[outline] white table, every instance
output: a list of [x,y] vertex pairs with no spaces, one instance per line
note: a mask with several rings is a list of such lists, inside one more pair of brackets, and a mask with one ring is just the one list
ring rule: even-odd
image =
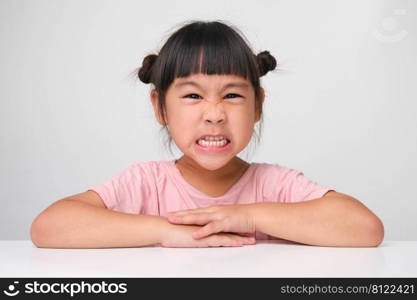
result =
[[30,240],[22,241],[2,240],[0,244],[0,277],[417,277],[417,241],[385,241],[379,248],[348,248],[305,246],[281,240],[259,241],[254,245],[239,247],[199,248],[174,248],[152,247],[101,249],[44,249],[35,247]]

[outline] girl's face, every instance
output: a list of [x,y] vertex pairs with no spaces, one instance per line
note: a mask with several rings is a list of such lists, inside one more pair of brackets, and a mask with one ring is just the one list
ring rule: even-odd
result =
[[[176,78],[168,89],[166,95],[167,125],[174,142],[180,150],[188,159],[190,158],[202,167],[208,170],[215,170],[224,166],[246,147],[251,138],[255,123],[259,121],[260,117],[259,113],[255,113],[255,95],[253,87],[249,80],[235,75],[216,75],[194,74],[187,77]],[[206,135],[224,135],[230,140],[230,144],[224,151],[203,151],[197,144],[197,140]],[[152,92],[151,99],[158,120],[161,125],[165,125],[159,113],[157,92]],[[264,94],[262,89],[261,99],[263,103]]]

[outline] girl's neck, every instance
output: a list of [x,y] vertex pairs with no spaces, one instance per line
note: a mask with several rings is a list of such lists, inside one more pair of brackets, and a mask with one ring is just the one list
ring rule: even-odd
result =
[[176,160],[175,163],[177,167],[183,175],[189,174],[194,176],[198,176],[199,178],[203,178],[208,181],[214,182],[222,180],[229,179],[235,177],[239,177],[249,168],[250,164],[236,156],[225,166],[217,170],[208,170],[203,168],[199,165],[193,160],[184,155],[180,159]]

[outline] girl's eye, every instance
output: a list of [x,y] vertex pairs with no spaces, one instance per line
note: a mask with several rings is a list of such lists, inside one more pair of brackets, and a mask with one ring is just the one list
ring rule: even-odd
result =
[[242,97],[238,94],[231,93],[227,95],[226,96],[226,97],[231,95],[235,97],[230,97],[233,98]]
[[187,98],[198,99],[200,96],[196,94],[189,94],[184,97]]

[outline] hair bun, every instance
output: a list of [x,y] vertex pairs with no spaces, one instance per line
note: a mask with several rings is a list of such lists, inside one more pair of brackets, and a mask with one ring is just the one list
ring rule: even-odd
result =
[[145,57],[142,62],[142,65],[138,71],[138,76],[141,81],[147,84],[150,83],[151,77],[151,69],[154,63],[158,56],[154,54],[150,54]]
[[276,60],[269,52],[270,51],[263,51],[256,55],[256,60],[259,68],[260,76],[262,76],[271,71],[275,69],[277,65],[277,61]]

